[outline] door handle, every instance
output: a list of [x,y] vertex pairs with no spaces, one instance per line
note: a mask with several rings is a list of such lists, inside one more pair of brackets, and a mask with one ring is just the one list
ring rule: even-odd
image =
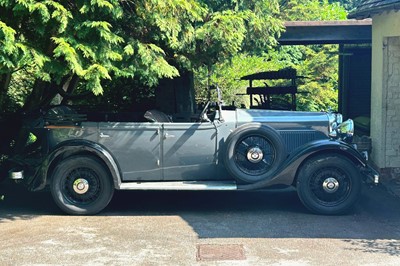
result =
[[164,135],[164,139],[168,139],[175,138],[175,135],[170,135],[172,134],[165,133]]
[[110,138],[110,135],[104,134],[102,131],[100,134],[100,138]]

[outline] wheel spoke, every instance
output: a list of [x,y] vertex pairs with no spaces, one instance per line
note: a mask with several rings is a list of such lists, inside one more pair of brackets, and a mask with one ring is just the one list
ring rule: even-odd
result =
[[[333,169],[327,168],[329,169],[322,169],[321,171],[317,172],[311,177],[309,187],[310,185],[310,190],[316,199],[321,204],[325,206],[335,206],[341,203],[346,200],[350,193],[351,182],[349,177],[339,169],[335,168]],[[323,185],[325,180],[326,184],[331,180],[337,182],[336,189],[333,181],[331,184],[333,188],[330,190]]]
[[[274,150],[272,146],[266,138],[259,136],[250,136],[241,140],[235,149],[235,160],[240,170],[247,174],[252,175],[260,175],[266,173],[272,166],[275,160],[275,155]],[[248,156],[248,152],[252,149],[256,149],[260,150],[260,155],[264,158],[259,161],[249,161]]]
[[[70,171],[65,178],[63,186],[64,188],[66,198],[71,202],[75,203],[84,204],[89,204],[98,198],[100,194],[99,178],[95,172],[91,168],[79,167],[81,168],[76,168]],[[74,182],[79,179],[87,180],[89,188],[87,192],[80,194],[74,191]]]
[[273,163],[268,161],[264,158],[261,162],[265,164],[267,166],[265,167],[270,167],[272,164]]
[[247,151],[249,147],[249,146],[246,142],[242,141],[237,147],[236,149],[236,153],[241,154],[241,155],[246,156]]

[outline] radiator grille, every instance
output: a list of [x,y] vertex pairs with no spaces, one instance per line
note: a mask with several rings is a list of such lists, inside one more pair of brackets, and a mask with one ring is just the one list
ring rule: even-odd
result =
[[315,130],[297,131],[288,131],[282,130],[284,131],[279,131],[286,145],[287,150],[289,153],[291,152],[300,146],[301,146],[311,141],[326,138],[321,132],[313,131]]

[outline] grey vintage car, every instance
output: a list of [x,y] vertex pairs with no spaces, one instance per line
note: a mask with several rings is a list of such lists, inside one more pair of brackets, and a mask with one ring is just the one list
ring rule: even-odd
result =
[[72,109],[65,107],[55,107],[47,112],[44,120],[31,130],[40,142],[40,152],[34,156],[36,163],[28,163],[28,155],[10,173],[10,177],[25,183],[30,190],[37,191],[49,187],[55,202],[65,212],[71,214],[94,214],[100,212],[111,200],[114,190],[255,190],[273,187],[292,186],[296,188],[300,199],[310,211],[323,214],[338,214],[348,211],[360,196],[362,179],[378,182],[379,175],[368,165],[365,157],[351,143],[353,132],[353,122],[349,120],[343,122],[342,115],[328,112],[300,112],[229,108],[225,109],[219,104],[210,112],[208,104],[193,122],[174,122],[172,118],[155,109],[145,113],[147,121],[137,122],[107,121],[90,122],[75,114]]

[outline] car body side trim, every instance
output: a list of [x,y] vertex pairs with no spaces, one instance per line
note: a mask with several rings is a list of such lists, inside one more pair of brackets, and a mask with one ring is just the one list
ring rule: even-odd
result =
[[136,182],[122,183],[118,189],[125,190],[237,190],[236,182],[232,181],[172,181],[170,182]]

